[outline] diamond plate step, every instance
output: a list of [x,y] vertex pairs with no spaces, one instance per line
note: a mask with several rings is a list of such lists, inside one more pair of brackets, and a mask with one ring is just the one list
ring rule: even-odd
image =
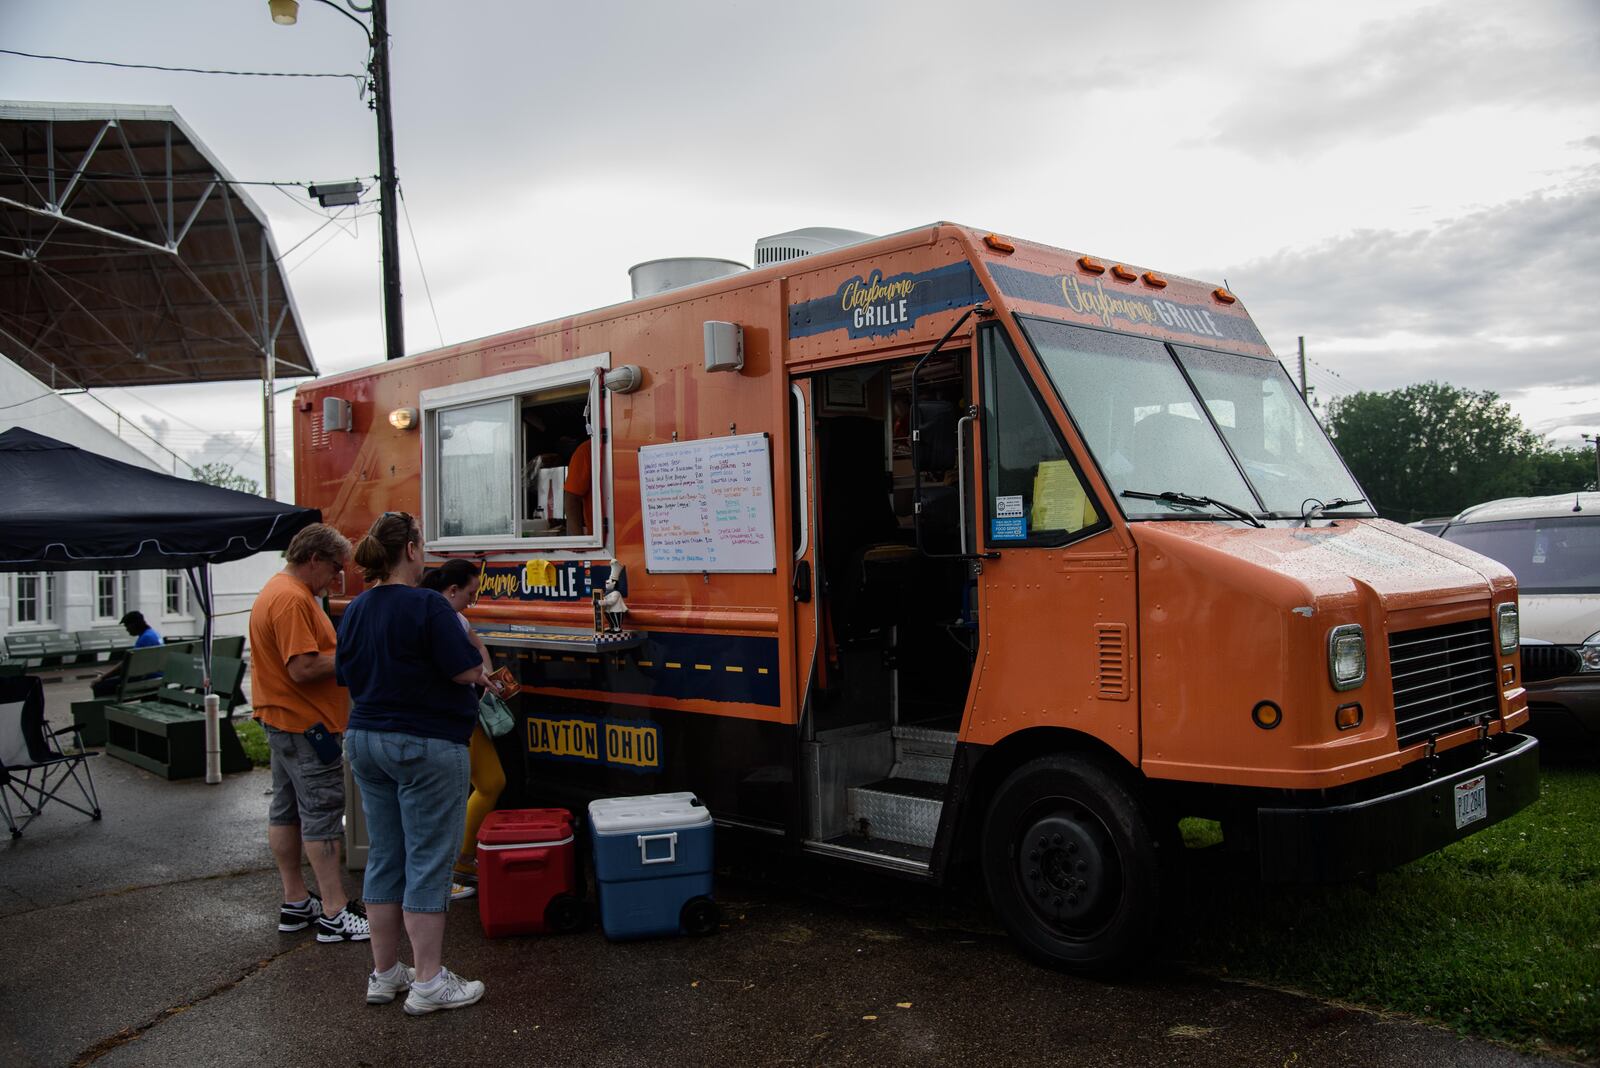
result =
[[954,756],[957,736],[955,732],[896,725],[893,729],[895,761],[890,774],[892,779],[911,779],[923,782],[943,784],[948,781]]
[[847,793],[847,825],[866,838],[905,843],[929,849],[934,845],[942,807],[944,784],[894,777],[859,787],[850,787]]

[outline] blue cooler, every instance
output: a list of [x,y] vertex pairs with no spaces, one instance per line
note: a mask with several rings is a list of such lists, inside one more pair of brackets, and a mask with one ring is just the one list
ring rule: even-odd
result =
[[711,815],[691,792],[593,800],[588,809],[602,928],[609,939],[618,940],[682,933],[701,935],[716,931],[720,916],[711,898],[713,878],[713,827]]

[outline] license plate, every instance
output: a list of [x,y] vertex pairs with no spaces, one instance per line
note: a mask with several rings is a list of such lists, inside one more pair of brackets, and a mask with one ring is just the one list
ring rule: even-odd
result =
[[1455,827],[1459,829],[1473,822],[1487,818],[1487,796],[1486,777],[1479,776],[1454,786],[1455,814]]

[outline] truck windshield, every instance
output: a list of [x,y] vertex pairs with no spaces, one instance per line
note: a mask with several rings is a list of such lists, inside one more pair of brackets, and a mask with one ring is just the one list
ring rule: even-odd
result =
[[1278,361],[1175,346],[1176,353],[1267,510],[1275,515],[1303,515],[1308,499],[1323,505],[1341,499],[1362,502],[1362,506],[1337,510],[1370,514],[1359,488]]
[[[1173,493],[1216,498],[1276,516],[1302,516],[1304,502],[1361,497],[1361,492],[1276,361],[1175,346],[1171,349],[1157,341],[1030,318],[1021,321],[1058,393],[1115,492]],[[1129,517],[1195,516],[1195,508],[1171,501],[1122,498]]]

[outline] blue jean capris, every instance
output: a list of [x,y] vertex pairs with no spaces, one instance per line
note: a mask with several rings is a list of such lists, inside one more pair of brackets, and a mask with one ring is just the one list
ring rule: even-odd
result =
[[452,869],[463,837],[467,799],[470,788],[470,765],[468,745],[396,732],[349,729],[345,741],[346,758],[360,790],[369,839],[363,896],[367,904],[401,904],[406,912],[442,912],[448,908]]

